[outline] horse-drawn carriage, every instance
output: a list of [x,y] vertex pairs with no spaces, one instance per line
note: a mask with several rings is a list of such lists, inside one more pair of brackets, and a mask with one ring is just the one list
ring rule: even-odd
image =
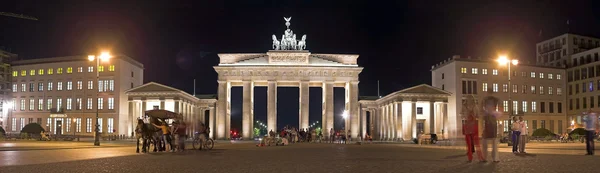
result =
[[145,111],[144,116],[138,120],[137,126],[135,130],[137,142],[137,147],[136,152],[140,153],[139,152],[139,148],[140,140],[142,143],[142,152],[147,152],[151,145],[155,145],[153,151],[156,152],[160,150],[165,150],[167,142],[170,146],[172,150],[173,146],[173,142],[162,140],[163,133],[160,126],[167,125],[175,121],[182,121],[182,115],[170,111],[164,110],[156,110],[151,110]]

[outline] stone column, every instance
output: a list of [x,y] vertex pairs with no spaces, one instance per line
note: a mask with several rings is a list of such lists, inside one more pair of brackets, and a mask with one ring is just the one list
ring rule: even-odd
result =
[[393,103],[392,101],[391,105],[390,105],[392,109],[391,110],[392,122],[393,135],[393,139],[394,141],[398,139],[400,135],[396,132],[398,132],[397,129],[398,120],[397,117],[397,109],[398,109],[395,100]]
[[250,134],[250,139],[253,139],[254,137],[254,104],[254,82],[251,83],[250,94],[250,102],[251,100],[250,109],[250,127],[251,131]]
[[374,116],[374,114],[372,110],[368,110],[369,116],[370,117],[368,117],[370,121],[369,122],[370,127],[369,127],[368,131],[370,136],[374,136],[376,132],[375,131],[376,127],[375,129]]
[[390,140],[392,140],[392,141],[396,139],[395,119],[394,112],[394,107],[393,103],[388,103],[387,107],[388,107],[389,126],[390,132]]
[[398,134],[398,138],[404,139],[405,136],[403,132],[404,132],[403,127],[403,123],[402,107],[403,103],[401,100],[400,102],[396,102],[395,104],[397,108],[396,111],[396,116],[397,120],[396,125],[396,133]]
[[436,133],[435,128],[435,119],[436,121],[435,114],[435,106],[433,101],[430,101],[429,104],[430,109],[429,124],[430,125],[429,129],[429,133],[434,134]]
[[349,111],[350,117],[350,123],[349,121],[350,126],[351,134],[350,132],[351,137],[353,140],[357,140],[357,138],[359,135],[360,128],[359,121],[360,119],[359,112],[358,93],[359,95],[358,81],[351,81],[349,85],[349,95],[350,113]]
[[384,126],[384,138],[385,140],[389,140],[390,138],[389,120],[388,113],[388,109],[387,105],[383,105],[381,109],[382,109],[382,114],[383,120],[382,122]]
[[180,108],[180,102],[181,104],[180,100],[174,100],[174,112],[177,113],[181,113]]
[[215,137],[216,130],[215,129],[215,125],[216,119],[215,121],[215,116],[216,110],[215,112],[215,107],[210,107],[209,110],[209,119],[208,126],[210,129],[209,137],[214,139]]
[[441,104],[442,108],[443,120],[443,128],[442,128],[444,139],[449,139],[449,132],[448,125],[449,127],[448,120],[448,115],[447,106],[447,102],[445,102]]
[[[218,97],[216,115],[215,120],[215,125],[211,127],[214,132],[216,140],[217,139],[225,139],[226,137],[226,132],[225,134],[226,129],[225,126],[227,113],[228,109],[227,104],[227,98],[229,90],[228,89],[228,82],[224,81],[218,81]],[[211,112],[211,117],[215,114]]]
[[323,133],[326,138],[329,139],[330,133],[329,134],[330,129],[334,127],[334,118],[333,114],[334,108],[333,109],[334,103],[333,105],[334,99],[333,94],[333,82],[329,81],[327,81],[323,83],[323,92],[322,94],[324,98],[323,101],[323,105],[325,120],[323,123],[324,126]]
[[244,140],[249,140],[253,131],[251,128],[251,124],[252,124],[250,116],[252,110],[251,107],[252,104],[251,99],[251,90],[252,84],[251,86],[252,81],[243,81],[243,105],[242,126],[242,136]]
[[165,107],[165,100],[166,99],[162,98],[160,100],[160,109],[165,110],[166,110]]
[[231,122],[231,82],[228,82],[227,85],[227,96],[226,103],[227,111],[226,109],[225,134],[225,139],[229,139],[231,138],[230,134],[231,128],[230,130]]
[[141,110],[142,108],[141,112],[140,116],[142,116],[142,118],[145,114],[146,109],[147,111],[147,105],[146,100],[142,100],[141,103]]
[[272,131],[276,132],[277,130],[277,85],[276,81],[268,81],[267,94],[267,125],[268,131]]
[[302,81],[300,82],[299,91],[299,95],[300,93],[299,100],[299,111],[300,109],[299,116],[299,128],[301,129],[305,129],[309,128],[309,82],[307,81]]
[[[129,125],[128,129],[130,129],[126,132],[126,136],[127,136],[131,135],[132,131],[133,133],[137,123],[137,121],[134,117],[134,110],[135,105],[134,101],[128,101],[128,121],[130,125]],[[76,127],[76,124],[72,124],[75,125]],[[77,127],[73,128],[76,129],[76,128]],[[40,121],[39,123],[41,123]]]
[[417,136],[417,121],[416,116],[417,112],[416,101],[412,101],[411,106],[411,117],[410,122],[411,126],[410,127],[410,134],[412,138],[416,138]]
[[378,116],[380,117],[379,122],[381,124],[382,134],[382,140],[387,140],[387,136],[388,134],[386,120],[385,108],[384,106],[380,106],[378,110]]
[[367,132],[367,111],[366,109],[362,109],[361,118],[361,131],[359,135],[363,137],[364,140],[365,135]]

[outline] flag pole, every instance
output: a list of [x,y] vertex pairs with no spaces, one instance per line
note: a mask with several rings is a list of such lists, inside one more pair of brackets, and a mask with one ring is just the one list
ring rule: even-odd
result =
[[193,88],[193,94],[195,97],[196,93],[196,79],[192,80],[194,81]]
[[377,86],[378,97],[381,98],[380,91],[379,85],[380,87],[379,83],[379,79],[377,82],[378,88]]

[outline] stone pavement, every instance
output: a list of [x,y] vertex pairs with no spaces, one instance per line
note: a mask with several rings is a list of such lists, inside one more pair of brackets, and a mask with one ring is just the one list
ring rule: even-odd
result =
[[506,152],[500,152],[501,163],[467,163],[464,149],[437,148],[414,145],[384,144],[361,145],[323,144],[298,144],[280,147],[256,147],[252,144],[244,143],[240,144],[218,143],[213,151],[189,151],[178,153],[164,153],[134,154],[134,147],[91,148],[79,149],[28,151],[0,151],[0,172],[38,172],[42,170],[46,172],[220,172],[284,172],[288,173],[303,172],[452,172],[552,172],[597,172],[600,166],[596,166],[600,160],[600,156],[583,156],[584,150],[573,150],[581,153],[577,155],[561,154],[561,149],[553,154],[538,154],[533,151],[523,155],[516,155]]

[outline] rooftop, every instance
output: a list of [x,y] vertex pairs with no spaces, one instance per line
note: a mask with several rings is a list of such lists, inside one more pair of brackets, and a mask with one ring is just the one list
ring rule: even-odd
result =
[[[41,58],[33,59],[21,60],[13,61],[13,66],[26,65],[34,64],[53,63],[65,62],[80,61],[88,61],[88,59],[87,55],[78,55],[74,56],[55,57],[47,58]],[[121,54],[116,54],[118,55],[113,55],[113,58],[119,58],[124,60],[128,62],[141,68],[144,68],[142,63],[139,62],[128,56]]]
[[[496,63],[491,59],[483,59],[478,57],[476,58],[471,58],[470,56],[466,58],[461,58],[461,56],[459,55],[454,55],[454,56],[434,65],[432,65],[431,71],[433,71],[439,68],[456,61],[470,62],[487,63]],[[527,63],[519,62],[519,66],[535,67],[540,68],[559,69],[566,69],[566,67],[559,67],[549,66],[535,65]]]

